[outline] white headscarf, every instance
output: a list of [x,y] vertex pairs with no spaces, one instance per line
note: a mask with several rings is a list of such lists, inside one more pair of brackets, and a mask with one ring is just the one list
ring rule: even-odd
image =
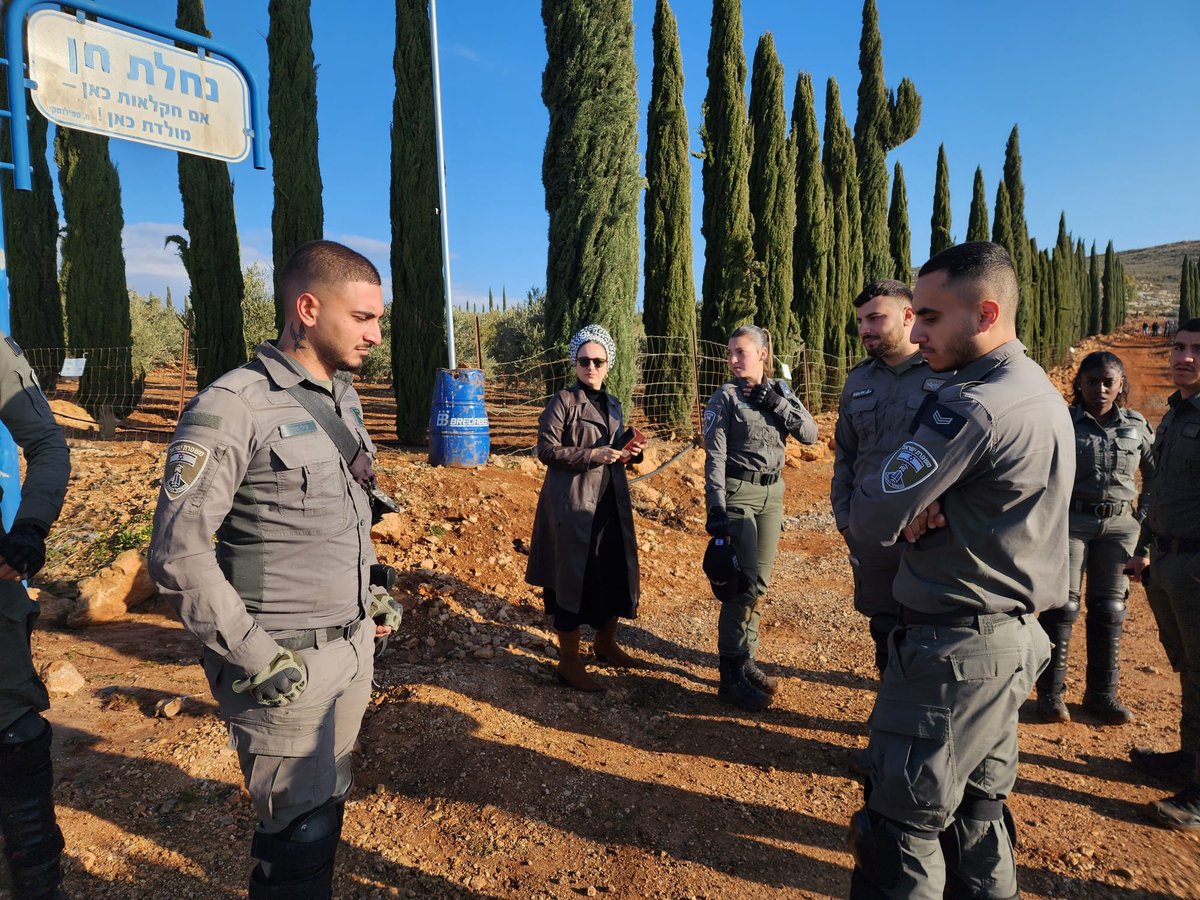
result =
[[574,365],[580,347],[585,343],[594,342],[604,347],[610,366],[615,362],[616,350],[616,345],[608,331],[601,326],[593,324],[580,329],[571,339],[569,345],[569,356]]

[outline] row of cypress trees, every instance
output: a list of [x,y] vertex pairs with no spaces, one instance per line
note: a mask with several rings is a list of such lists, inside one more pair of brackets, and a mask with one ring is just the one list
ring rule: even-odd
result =
[[1180,323],[1192,318],[1200,316],[1200,258],[1192,259],[1185,256],[1181,266],[1180,299],[1178,318]]

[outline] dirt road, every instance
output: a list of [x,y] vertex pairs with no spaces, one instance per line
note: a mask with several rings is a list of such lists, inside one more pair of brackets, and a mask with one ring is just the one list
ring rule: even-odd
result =
[[[378,665],[378,687],[362,735],[356,793],[349,805],[336,889],[340,897],[838,897],[848,890],[846,822],[860,802],[861,788],[845,768],[848,750],[864,745],[874,684],[865,622],[850,609],[850,571],[826,502],[832,459],[823,446],[808,460],[792,459],[786,472],[788,521],[764,623],[762,657],[786,682],[776,706],[762,714],[740,716],[716,702],[715,604],[702,577],[702,455],[695,451],[638,490],[644,597],[640,618],[624,630],[644,669],[600,670],[608,692],[581,696],[554,683],[552,635],[521,573],[542,469],[527,459],[470,471],[430,469],[418,455],[386,452],[379,468],[407,512],[379,553],[400,569],[407,612],[401,643]],[[150,607],[118,624],[71,632],[53,624],[34,634],[38,659],[70,659],[88,679],[87,688],[55,703],[57,799],[68,846],[68,890],[77,897],[228,897],[244,890],[253,817],[196,662],[197,648],[162,607]],[[1020,833],[1021,880],[1026,897],[1149,898],[1200,897],[1200,837],[1161,830],[1146,817],[1145,804],[1167,793],[1166,784],[1145,784],[1125,761],[1132,744],[1177,747],[1179,691],[1159,646],[1141,588],[1135,588],[1123,658],[1122,698],[1138,713],[1135,725],[1101,728],[1079,710],[1083,666],[1072,666],[1067,696],[1079,721],[1064,725],[1021,724],[1021,774],[1012,803]],[[154,500],[161,448],[94,444],[75,452],[76,473],[47,581],[61,595],[97,564],[113,531],[137,537]],[[1133,374],[1132,404],[1157,421],[1166,395],[1165,344],[1125,334],[1110,342]],[[183,712],[172,719],[151,716],[158,699],[187,695]]]

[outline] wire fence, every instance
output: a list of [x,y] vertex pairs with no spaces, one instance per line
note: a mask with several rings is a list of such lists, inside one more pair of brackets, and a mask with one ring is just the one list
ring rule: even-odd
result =
[[[197,392],[193,347],[184,358],[139,360],[132,348],[27,348],[26,352],[54,412],[69,440],[94,440],[168,442],[184,404]],[[625,416],[654,438],[671,441],[689,440],[699,433],[704,403],[729,376],[725,345],[679,337],[646,336],[640,339],[635,355],[636,377],[631,407]],[[555,389],[570,384],[574,373],[568,357],[550,351],[509,362],[486,361],[485,401],[493,452],[507,454],[531,451],[536,443],[537,418]],[[836,409],[845,374],[856,360],[843,359],[802,348],[774,363],[775,377],[788,377],[796,393],[813,413]],[[396,442],[394,393],[389,379],[357,382],[367,426],[377,442]],[[1032,347],[1028,354],[1047,369],[1070,358],[1069,347]]]

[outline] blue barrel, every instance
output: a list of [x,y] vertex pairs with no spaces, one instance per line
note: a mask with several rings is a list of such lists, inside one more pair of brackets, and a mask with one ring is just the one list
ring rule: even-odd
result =
[[450,369],[437,369],[433,391],[430,424],[429,464],[456,467],[476,467],[487,464],[490,449],[489,423],[484,402],[484,374],[482,370],[469,368]]

